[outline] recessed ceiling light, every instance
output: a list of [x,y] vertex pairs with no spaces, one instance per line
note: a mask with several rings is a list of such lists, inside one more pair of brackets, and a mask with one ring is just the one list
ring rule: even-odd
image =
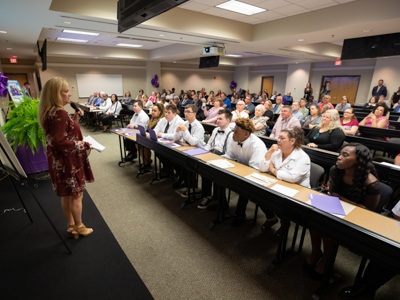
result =
[[62,22],[65,24],[71,24],[71,22],[67,21]]
[[218,5],[216,7],[246,15],[253,15],[262,12],[266,11],[268,10],[262,8],[247,4],[239,1],[232,0]]
[[303,39],[298,39],[299,42],[303,42],[305,40]]
[[84,35],[97,36],[99,35],[99,33],[87,32],[82,31],[70,30],[63,30],[63,32],[68,33],[80,34]]
[[0,31],[0,33],[7,33],[7,31]]
[[232,57],[242,57],[242,55],[230,54],[226,54],[223,56]]
[[158,35],[161,37],[162,37],[166,36],[163,34]]
[[94,57],[96,59],[99,57]]
[[57,38],[57,40],[71,42],[83,43],[87,43],[89,41],[87,40],[76,39],[68,38],[59,38],[61,37]]
[[366,29],[362,30],[362,32],[367,33],[373,31],[370,29]]
[[12,50],[12,48],[7,48],[7,50]]
[[115,46],[129,47],[133,47],[136,48],[143,47],[143,45],[129,44],[119,43]]
[[173,61],[173,63],[176,63],[176,61]]

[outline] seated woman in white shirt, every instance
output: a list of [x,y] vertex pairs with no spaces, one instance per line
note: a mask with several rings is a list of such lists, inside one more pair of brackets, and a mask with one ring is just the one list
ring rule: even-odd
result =
[[146,109],[150,110],[153,106],[153,102],[149,101],[149,99],[147,95],[143,95],[142,100],[143,104],[143,108]]
[[[266,154],[265,159],[260,163],[260,172],[270,172],[280,180],[286,181],[292,183],[298,184],[305,187],[310,188],[310,158],[301,148],[304,141],[304,131],[298,126],[287,129],[282,129],[279,135],[277,144],[272,145]],[[261,208],[266,215],[267,219],[261,228],[262,232],[268,231],[272,226],[278,222],[278,218],[273,211],[261,206]],[[276,235],[280,235],[280,230],[277,230]]]
[[108,130],[113,119],[116,119],[119,115],[122,108],[122,106],[120,102],[119,102],[116,94],[112,94],[111,99],[112,103],[110,107],[105,113],[100,115],[99,118],[102,121],[103,125],[103,132],[105,132]]

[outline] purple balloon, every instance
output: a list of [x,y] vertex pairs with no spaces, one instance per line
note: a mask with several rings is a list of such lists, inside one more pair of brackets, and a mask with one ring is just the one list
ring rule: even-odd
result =
[[154,78],[157,82],[158,80],[158,76],[156,74]]
[[159,87],[159,83],[157,82],[156,81],[155,87],[158,88]]
[[1,82],[0,84],[0,97],[7,97],[7,87],[5,87]]
[[155,80],[153,79],[152,78],[151,83],[154,87],[155,83]]
[[4,75],[0,72],[0,82],[5,86],[9,85],[8,84],[8,77]]

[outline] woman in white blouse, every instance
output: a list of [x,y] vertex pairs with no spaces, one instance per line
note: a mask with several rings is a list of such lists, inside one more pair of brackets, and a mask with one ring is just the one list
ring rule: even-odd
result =
[[[277,144],[272,145],[268,152],[266,153],[265,158],[260,165],[260,172],[270,172],[280,180],[301,185],[310,189],[310,157],[300,148],[304,142],[304,133],[302,129],[296,126],[296,127],[281,130],[278,139]],[[264,232],[268,231],[272,226],[278,222],[278,219],[274,212],[261,206],[261,208],[266,215],[267,219],[263,225],[261,230]],[[280,235],[280,230],[278,230],[275,235]]]
[[122,107],[121,103],[119,102],[116,94],[112,94],[111,98],[111,102],[112,102],[110,106],[105,113],[100,115],[99,117],[103,124],[103,132],[106,132],[109,128],[113,119],[118,118],[119,115],[121,111]]

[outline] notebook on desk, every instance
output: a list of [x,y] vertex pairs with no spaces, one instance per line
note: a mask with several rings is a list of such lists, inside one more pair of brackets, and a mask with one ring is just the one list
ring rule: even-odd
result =
[[155,131],[153,129],[149,128],[148,130],[150,135],[150,139],[155,140],[153,141],[157,141],[157,137]]
[[146,136],[146,131],[144,127],[140,125],[138,125],[138,127],[139,131],[142,136]]

